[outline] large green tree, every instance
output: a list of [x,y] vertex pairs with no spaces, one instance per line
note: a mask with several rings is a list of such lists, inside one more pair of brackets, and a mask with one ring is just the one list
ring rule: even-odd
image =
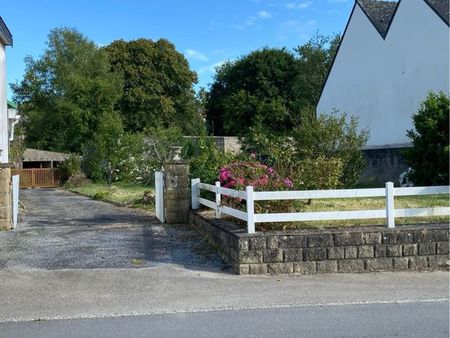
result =
[[153,128],[179,127],[186,135],[193,135],[204,129],[204,125],[200,107],[195,97],[193,86],[197,81],[197,74],[189,69],[189,65],[185,57],[175,49],[174,45],[165,39],[161,39],[155,42],[147,39],[140,39],[132,41],[116,40],[104,49],[109,55],[112,70],[124,79],[122,95],[117,104],[117,109],[121,114],[126,131],[138,132]]
[[299,47],[292,52],[286,49],[266,48],[255,51],[232,62],[227,62],[218,68],[209,92],[206,108],[209,127],[215,135],[234,135],[243,136],[251,129],[264,129],[267,133],[282,134],[301,123],[302,118],[305,114],[310,115],[319,98],[321,89],[327,73],[334,57],[339,37],[324,37],[318,34],[304,45]]
[[407,163],[411,166],[412,170],[410,177],[414,184],[419,185],[449,185],[449,157],[450,153],[449,140],[449,110],[450,100],[448,95],[442,92],[436,93],[430,92],[426,100],[421,105],[419,111],[413,115],[414,129],[408,131],[407,135],[411,139],[413,146],[405,151],[404,155]]
[[26,146],[49,150],[80,153],[83,146],[87,141],[93,139],[99,121],[104,114],[109,114],[113,112],[115,104],[122,90],[121,80],[118,75],[111,72],[107,53],[100,49],[91,41],[75,29],[69,28],[56,28],[49,33],[47,47],[42,56],[36,59],[29,56],[25,60],[26,68],[23,80],[12,86],[14,98],[19,104],[23,118],[22,123],[26,137]]

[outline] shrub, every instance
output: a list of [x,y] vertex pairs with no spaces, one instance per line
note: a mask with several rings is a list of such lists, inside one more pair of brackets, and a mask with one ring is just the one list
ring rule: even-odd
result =
[[[238,190],[244,190],[246,186],[253,186],[256,191],[273,191],[288,190],[293,187],[293,182],[288,178],[281,177],[273,168],[255,161],[234,162],[228,166],[221,168],[219,175],[221,186]],[[254,206],[256,213],[291,212],[295,210],[294,206],[296,203],[292,200],[283,200],[281,201],[257,201]],[[239,208],[244,208],[245,202],[236,198],[227,197],[222,199],[222,203]],[[277,224],[265,224],[259,228],[270,228],[277,227]]]
[[95,200],[103,200],[107,199],[111,196],[112,192],[108,191],[104,190],[106,191],[100,191],[95,193],[92,197]]
[[406,161],[412,169],[411,173],[408,175],[415,185],[445,185],[449,184],[449,96],[441,92],[437,94],[430,92],[426,100],[421,105],[419,111],[413,115],[414,130],[409,130],[407,136],[412,140],[413,146],[404,153]]
[[358,132],[358,123],[357,118],[351,117],[348,119],[346,114],[337,115],[337,111],[332,115],[320,115],[316,118],[306,119],[294,132],[294,144],[297,154],[299,160],[322,158],[323,163],[327,159],[339,159],[342,164],[342,175],[339,180],[341,185],[345,187],[351,187],[358,184],[365,162],[362,150],[367,141],[369,134],[367,129]]
[[213,184],[219,179],[218,172],[221,167],[231,162],[236,158],[233,155],[221,152],[217,148],[213,140],[205,138],[200,138],[197,140],[190,140],[185,144],[183,152],[189,160],[190,168],[190,173],[193,178],[200,178],[203,183]]
[[325,158],[321,156],[315,159],[306,159],[299,162],[293,167],[291,176],[295,189],[300,190],[310,190],[333,189],[340,186],[340,182],[343,172],[343,168],[342,161],[338,158]]
[[66,183],[72,176],[81,174],[81,162],[79,156],[75,155],[70,155],[68,159],[67,159],[58,166],[58,168],[60,172],[61,183]]

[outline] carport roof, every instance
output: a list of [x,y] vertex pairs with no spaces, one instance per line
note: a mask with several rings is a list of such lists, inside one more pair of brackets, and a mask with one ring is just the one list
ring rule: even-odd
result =
[[23,161],[26,162],[36,162],[57,161],[63,161],[69,158],[70,155],[68,154],[56,152],[48,151],[33,149],[26,149],[23,154]]

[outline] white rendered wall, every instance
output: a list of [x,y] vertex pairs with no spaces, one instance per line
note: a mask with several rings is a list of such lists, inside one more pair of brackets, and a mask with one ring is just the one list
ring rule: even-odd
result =
[[8,126],[7,107],[6,84],[6,75],[5,52],[5,47],[0,41],[0,147],[3,151],[1,153],[0,159],[0,163],[8,163]]
[[377,146],[401,144],[410,142],[405,132],[413,127],[411,117],[418,109],[430,90],[449,92],[449,28],[423,0],[402,0],[400,4],[385,41],[378,33],[358,5],[356,7],[320,100],[317,109],[317,113],[327,113],[336,109],[359,117],[360,128],[369,127],[371,134],[367,146]]

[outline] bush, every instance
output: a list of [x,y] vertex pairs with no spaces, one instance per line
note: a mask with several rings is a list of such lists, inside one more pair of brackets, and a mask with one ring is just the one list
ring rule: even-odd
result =
[[204,138],[201,137],[196,140],[189,140],[185,145],[183,151],[185,155],[189,160],[190,168],[190,173],[192,178],[200,178],[203,183],[214,184],[219,178],[219,169],[234,160],[236,156],[219,151],[212,139]]
[[332,189],[340,187],[340,180],[343,174],[343,168],[342,161],[337,158],[326,158],[320,156],[315,159],[306,159],[299,162],[293,167],[292,174],[289,176],[292,178],[295,189],[300,190],[311,190]]
[[104,160],[103,160],[99,150],[96,146],[95,142],[89,141],[83,148],[82,165],[83,171],[87,176],[87,177],[91,179],[95,182],[103,181],[105,177],[105,173],[106,165]]
[[61,163],[58,167],[60,174],[61,183],[66,183],[72,176],[81,174],[81,162],[79,156],[75,155],[70,155],[68,159]]
[[352,187],[358,184],[365,162],[362,150],[367,141],[369,135],[369,131],[364,129],[358,133],[358,123],[357,118],[351,116],[348,120],[346,114],[337,115],[337,111],[332,115],[320,115],[316,118],[312,118],[304,121],[294,132],[294,143],[296,150],[298,159],[301,160],[322,158],[321,162],[325,163],[326,159],[339,159],[342,164],[342,175],[339,179],[341,185],[345,187]]
[[[273,168],[255,161],[234,162],[228,166],[221,168],[219,175],[221,186],[238,190],[244,190],[246,186],[253,186],[256,191],[273,191],[288,190],[293,187],[293,182],[288,178],[281,177]],[[259,201],[255,203],[255,213],[291,212],[295,210],[294,206],[296,203],[292,200],[282,200],[280,201]],[[245,208],[245,201],[235,198],[227,197],[222,199],[222,203],[237,208]],[[277,227],[277,224],[265,224],[259,228],[270,228]]]
[[412,148],[406,150],[404,154],[406,161],[412,170],[408,176],[415,185],[449,185],[449,96],[441,92],[437,94],[431,92],[426,99],[421,105],[419,111],[412,116],[415,130],[409,130],[407,136],[411,139],[413,144]]

